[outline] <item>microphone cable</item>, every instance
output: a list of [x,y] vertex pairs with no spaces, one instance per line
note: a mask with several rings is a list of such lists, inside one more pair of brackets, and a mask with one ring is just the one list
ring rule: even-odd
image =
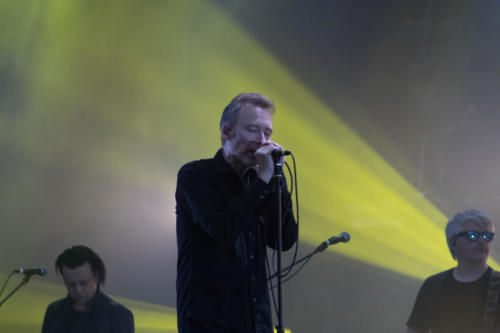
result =
[[[293,257],[292,262],[290,266],[286,272],[282,271],[281,278],[286,277],[291,271],[295,263],[297,257],[299,246],[299,234],[300,236],[299,229],[300,221],[299,210],[298,193],[297,172],[295,159],[293,154],[291,152],[290,154],[292,158],[293,166],[293,174],[288,164],[285,161],[285,165],[287,168],[290,180],[290,201],[293,193],[295,193],[296,221],[297,223],[297,239],[295,243],[295,248]],[[273,260],[272,260],[274,268],[274,274],[277,270],[276,264],[277,265],[275,257],[277,251],[273,249]],[[293,205],[292,207],[292,215],[293,213]],[[294,184],[295,186],[295,192],[294,192]],[[286,206],[288,208],[288,202]]]

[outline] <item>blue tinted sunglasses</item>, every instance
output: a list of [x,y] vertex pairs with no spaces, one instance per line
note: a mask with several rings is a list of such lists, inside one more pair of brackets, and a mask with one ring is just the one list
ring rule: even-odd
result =
[[473,241],[477,241],[480,237],[486,242],[491,242],[493,239],[495,234],[492,232],[469,231],[464,231],[462,232],[461,232],[457,235],[458,237],[465,236],[468,240]]

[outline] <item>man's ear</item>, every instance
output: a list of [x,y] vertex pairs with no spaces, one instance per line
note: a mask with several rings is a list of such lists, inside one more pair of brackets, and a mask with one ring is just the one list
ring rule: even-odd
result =
[[234,134],[231,127],[227,124],[223,124],[221,128],[221,139],[222,137],[223,141],[227,141],[231,140],[234,136]]

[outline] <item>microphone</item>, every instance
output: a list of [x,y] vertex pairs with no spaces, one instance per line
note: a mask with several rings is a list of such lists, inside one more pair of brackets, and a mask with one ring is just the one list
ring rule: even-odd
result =
[[39,266],[41,267],[35,268],[25,268],[27,269],[21,268],[14,270],[14,273],[19,273],[23,274],[27,276],[35,275],[36,274],[41,276],[45,276],[47,273],[47,267],[44,265]]
[[325,241],[317,247],[316,252],[321,252],[325,250],[329,245],[332,245],[341,242],[349,242],[350,238],[350,234],[346,232],[342,232],[339,236],[334,236]]
[[279,161],[282,156],[291,155],[291,152],[287,150],[273,150],[271,154],[272,157],[275,163]]

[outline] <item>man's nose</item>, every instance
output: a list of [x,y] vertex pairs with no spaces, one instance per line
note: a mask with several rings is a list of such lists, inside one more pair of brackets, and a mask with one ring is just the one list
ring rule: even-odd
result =
[[82,290],[82,287],[78,285],[77,284],[74,288],[74,292],[77,294],[80,294]]

